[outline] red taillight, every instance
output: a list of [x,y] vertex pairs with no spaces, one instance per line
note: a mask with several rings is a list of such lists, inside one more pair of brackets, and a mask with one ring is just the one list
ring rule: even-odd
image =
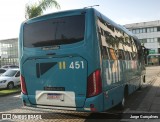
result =
[[101,93],[102,91],[102,87],[101,74],[100,70],[97,70],[91,74],[88,78],[87,87],[87,97],[90,97],[95,96]]
[[20,77],[21,85],[21,90],[23,94],[27,94],[27,91],[25,82],[25,78],[21,75]]

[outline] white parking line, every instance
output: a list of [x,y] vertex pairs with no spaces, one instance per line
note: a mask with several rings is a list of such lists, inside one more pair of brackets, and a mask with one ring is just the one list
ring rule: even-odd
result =
[[14,97],[21,98],[21,95],[14,95],[16,96],[12,96]]

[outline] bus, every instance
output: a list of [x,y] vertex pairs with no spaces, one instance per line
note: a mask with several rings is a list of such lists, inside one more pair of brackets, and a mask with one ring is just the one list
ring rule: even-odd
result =
[[80,9],[63,11],[40,16],[26,21],[22,23],[19,36],[19,54],[21,77],[22,100],[24,105],[28,107],[48,108],[53,109],[70,110],[92,112],[103,112],[115,106],[119,105],[123,107],[125,105],[126,97],[141,87],[142,82],[145,80],[144,50],[137,38],[128,31],[122,26],[117,24],[93,8],[87,8],[85,9]]

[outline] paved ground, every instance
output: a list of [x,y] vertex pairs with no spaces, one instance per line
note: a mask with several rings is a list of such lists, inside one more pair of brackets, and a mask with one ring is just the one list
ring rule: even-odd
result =
[[151,66],[153,67],[149,66],[151,67],[146,67],[146,84],[147,84],[151,81],[156,78],[157,74],[160,73],[160,66]]
[[[125,109],[122,111],[116,109],[112,109],[105,114],[105,116],[113,116],[117,114],[118,113],[125,113],[124,115],[129,115],[127,113],[133,114],[132,113],[143,113],[147,112],[152,113],[150,112],[160,113],[160,87],[160,67],[156,66],[157,67],[147,67],[147,70],[146,83],[144,83],[144,87],[140,90],[137,91],[133,94],[127,98],[127,101]],[[17,95],[12,95],[4,97],[0,97],[0,113],[25,113],[31,113],[29,114],[36,113],[41,113],[41,115],[46,115],[43,113],[50,113],[53,115],[51,116],[59,119],[54,119],[42,120],[48,122],[52,122],[54,121],[59,122],[63,121],[70,122],[80,121],[85,122],[91,121],[90,119],[88,120],[87,118],[91,117],[95,118],[95,114],[79,113],[72,111],[65,111],[45,109],[36,109],[23,107],[22,104],[20,96],[20,94],[15,94]],[[135,122],[135,119],[115,119],[117,120],[112,119],[110,119],[105,120],[100,120],[103,122],[103,121],[112,122]],[[141,122],[160,122],[160,119],[152,119],[152,121],[150,120],[145,119],[136,120],[136,121]],[[99,121],[101,121],[96,119],[97,120],[91,120],[96,122]],[[61,119],[62,118],[69,118],[69,119]],[[11,121],[16,121],[14,120],[10,120]],[[158,117],[160,118],[160,114]],[[8,120],[6,121],[6,122],[10,121]],[[21,121],[23,120],[19,120],[17,121]],[[71,118],[73,118],[75,119],[70,119]]]
[[[160,67],[158,66],[154,67],[147,67],[147,78],[146,76],[147,83],[145,83],[145,87],[138,91],[132,95],[127,99],[127,103],[125,111],[122,113],[138,113],[139,116],[137,117],[140,117],[140,115],[145,115],[145,113],[150,113],[146,115],[151,116],[151,115],[155,116],[158,116],[159,119],[137,119],[139,120],[131,119],[123,119],[119,121],[124,122],[136,122],[134,121],[143,122],[160,122]],[[148,86],[147,84],[148,82]]]

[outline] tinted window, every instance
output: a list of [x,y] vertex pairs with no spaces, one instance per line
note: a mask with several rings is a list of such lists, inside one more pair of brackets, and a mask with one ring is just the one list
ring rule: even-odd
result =
[[137,60],[137,54],[138,53],[134,52],[132,54],[132,60]]
[[103,46],[102,49],[102,53],[103,59],[109,59],[108,52],[108,51],[107,47]]
[[123,50],[119,50],[118,53],[118,59],[121,60],[125,60],[124,55],[124,54]]
[[0,69],[0,73],[3,73],[7,70],[4,69]]
[[8,68],[8,66],[4,66],[1,68]]
[[17,66],[10,66],[10,68],[20,68]]
[[110,59],[113,60],[117,60],[117,59],[114,49],[111,49],[110,47],[109,51],[110,55]]
[[27,24],[24,27],[24,46],[27,47],[38,47],[55,45],[68,44],[75,43],[83,40],[84,39],[85,21],[85,16],[83,15],[78,15],[74,16],[71,16],[59,18],[51,19],[43,21]]
[[130,54],[127,50],[125,53],[125,59],[127,60],[131,60]]
[[15,77],[20,77],[20,71],[18,71]]

